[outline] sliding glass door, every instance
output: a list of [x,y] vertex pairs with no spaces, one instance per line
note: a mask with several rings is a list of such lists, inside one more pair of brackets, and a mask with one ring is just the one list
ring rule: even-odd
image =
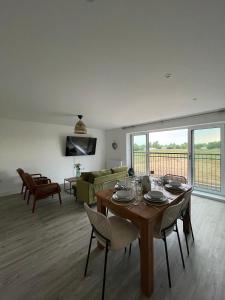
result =
[[148,142],[147,138],[147,134],[141,134],[139,135],[134,135],[132,141],[133,154],[132,157],[132,164],[134,167],[136,173],[141,175],[142,174],[146,174],[148,171],[148,153],[147,146]]
[[222,161],[221,152],[221,127],[215,127],[213,128],[209,128],[193,129],[191,133],[192,144],[191,165],[192,173],[191,171],[192,183],[196,189],[209,192],[214,192],[221,193],[221,165]]
[[132,165],[136,174],[139,175],[148,174],[153,171],[156,176],[162,176],[169,173],[186,177],[196,190],[221,195],[225,195],[225,140],[224,125],[220,125],[212,127],[194,127],[186,129],[171,130],[154,132],[148,132],[132,135]]
[[167,174],[175,174],[187,177],[188,175],[188,129],[180,129],[178,130],[163,131],[157,132],[152,132],[134,135],[133,138],[133,155],[132,164],[136,173],[139,174],[154,172],[155,176],[161,176]]

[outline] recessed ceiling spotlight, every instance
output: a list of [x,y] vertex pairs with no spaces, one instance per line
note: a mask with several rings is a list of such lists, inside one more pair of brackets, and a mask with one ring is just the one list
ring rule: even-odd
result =
[[167,79],[171,79],[172,77],[172,73],[167,73],[163,76]]
[[197,98],[195,97],[191,99],[194,101],[197,101]]

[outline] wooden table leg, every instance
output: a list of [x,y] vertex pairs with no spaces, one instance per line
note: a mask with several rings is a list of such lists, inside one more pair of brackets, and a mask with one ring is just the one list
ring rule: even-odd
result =
[[141,288],[143,293],[148,297],[153,293],[154,285],[154,266],[153,261],[154,257],[153,248],[153,224],[149,222],[146,220],[140,227],[140,264],[141,284]]

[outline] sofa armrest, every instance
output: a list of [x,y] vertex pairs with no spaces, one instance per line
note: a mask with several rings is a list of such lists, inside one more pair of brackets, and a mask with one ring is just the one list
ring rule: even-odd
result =
[[76,183],[76,191],[77,199],[81,201],[89,203],[89,190],[91,184],[92,186],[92,184],[86,181],[82,180],[78,180]]

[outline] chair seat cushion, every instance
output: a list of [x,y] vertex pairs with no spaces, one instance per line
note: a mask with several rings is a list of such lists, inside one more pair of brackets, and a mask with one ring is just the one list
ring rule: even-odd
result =
[[55,194],[60,192],[60,186],[56,183],[51,183],[47,184],[37,185],[35,191],[35,198],[38,199],[42,199],[43,197],[47,197],[47,196]]

